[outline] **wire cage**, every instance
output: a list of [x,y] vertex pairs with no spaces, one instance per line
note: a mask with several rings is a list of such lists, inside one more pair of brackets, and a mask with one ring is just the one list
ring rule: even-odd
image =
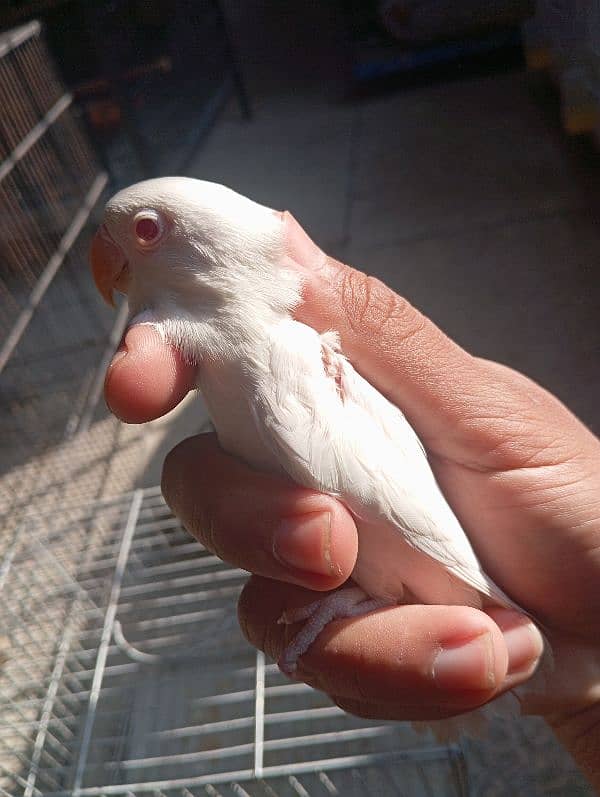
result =
[[[170,170],[183,153],[187,158],[230,91],[236,86],[243,105],[245,96],[219,3],[178,0],[168,8],[161,2],[140,4],[125,0],[104,4],[68,0],[38,6],[47,23],[43,32],[39,21],[0,34],[0,337],[0,522],[10,530],[32,505],[48,508],[64,498],[96,498],[106,493],[107,480],[124,450],[123,438],[129,437],[108,414],[101,401],[104,372],[126,322],[127,306],[123,303],[116,319],[101,301],[88,274],[88,250],[90,230],[110,177],[101,162],[111,162],[112,187],[149,175],[143,161],[152,161],[153,171]],[[117,126],[104,131],[102,124],[107,103],[117,108]],[[26,15],[31,4],[0,10],[0,23],[12,16]],[[118,466],[124,475],[120,489],[126,489],[136,480],[135,468]],[[47,45],[47,37],[60,60],[60,70],[73,89],[65,89]]]
[[88,226],[107,183],[107,175],[100,167],[88,140],[76,105],[59,80],[42,37],[40,23],[33,22],[18,29],[0,34],[0,253],[0,433],[3,443],[0,456],[0,517],[9,525],[28,507],[34,494],[41,494],[41,470],[47,454],[90,424],[91,406],[98,402],[101,388],[101,361],[116,337],[113,315],[102,305],[93,288],[87,268]]
[[196,795],[467,795],[467,784],[461,748],[441,745],[399,723],[376,723],[350,717],[306,685],[290,681],[245,642],[237,627],[236,600],[247,573],[227,566],[190,539],[165,506],[156,488],[65,510],[55,522],[30,519],[17,530],[0,572],[5,662],[0,673],[0,791],[6,795],[131,795],[135,794]]
[[[154,174],[179,170],[234,87],[246,115],[249,110],[221,7],[217,0],[200,3],[178,0],[168,8],[161,2],[141,4],[120,0],[106,5],[74,1],[39,6],[47,17],[47,30],[62,70],[79,98],[78,104],[60,80],[37,21],[0,34],[0,254],[0,431],[4,444],[0,458],[0,516],[14,515],[15,507],[24,508],[35,491],[42,455],[89,428],[98,415],[104,369],[126,321],[124,305],[116,321],[95,293],[87,270],[88,224],[109,180],[89,142],[90,133],[105,163],[109,162],[114,186]],[[0,11],[0,19],[21,14],[21,10]],[[113,108],[113,125],[105,126],[107,108]],[[17,479],[1,479],[12,472]]]

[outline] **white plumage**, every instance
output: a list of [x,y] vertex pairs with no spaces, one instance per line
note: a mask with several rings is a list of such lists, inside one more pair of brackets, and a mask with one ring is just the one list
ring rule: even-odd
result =
[[[154,323],[164,336],[200,366],[198,381],[223,448],[257,467],[287,473],[299,484],[335,495],[352,511],[359,530],[359,555],[353,578],[369,597],[392,603],[404,598],[425,603],[516,606],[482,570],[472,546],[437,485],[421,443],[402,413],[356,372],[340,350],[335,333],[321,334],[292,318],[291,312],[301,299],[301,278],[283,266],[283,223],[280,215],[223,187],[185,178],[165,178],[144,182],[118,193],[107,205],[104,230],[124,254],[128,298],[132,315]],[[288,672],[332,614],[318,609],[305,613],[312,616],[311,628],[285,653],[284,662]],[[149,211],[159,214],[163,228],[156,242],[139,241],[133,222]],[[357,612],[355,589],[350,606],[339,608],[340,614]]]

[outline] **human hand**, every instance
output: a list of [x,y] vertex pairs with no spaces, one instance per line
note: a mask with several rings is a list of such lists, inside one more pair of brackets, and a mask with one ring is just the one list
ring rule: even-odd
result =
[[[320,330],[339,330],[344,351],[359,371],[404,411],[429,452],[431,464],[446,496],[467,531],[485,570],[505,591],[543,624],[555,654],[555,666],[543,685],[525,700],[524,709],[545,715],[591,776],[600,752],[600,554],[600,442],[555,398],[526,378],[506,367],[470,356],[407,303],[379,283],[324,256],[286,214],[288,265],[304,273],[304,302],[295,315]],[[163,488],[167,499],[190,532],[221,557],[254,573],[240,600],[240,620],[248,639],[277,659],[295,629],[275,623],[284,610],[311,602],[316,592],[336,588],[350,576],[357,552],[356,528],[348,511],[331,497],[310,492],[278,477],[257,472],[222,452],[212,435],[185,441],[172,452],[165,465]],[[327,693],[349,712],[377,718],[433,719],[468,711],[529,678],[537,663],[540,648],[526,621],[514,613],[496,609],[485,613],[468,607],[397,606],[356,619],[335,621],[301,659],[297,676]],[[194,371],[147,326],[130,329],[124,341],[128,352],[110,367],[106,384],[107,402],[123,420],[138,422],[159,416],[176,405],[194,384]],[[452,651],[440,667],[442,650]]]

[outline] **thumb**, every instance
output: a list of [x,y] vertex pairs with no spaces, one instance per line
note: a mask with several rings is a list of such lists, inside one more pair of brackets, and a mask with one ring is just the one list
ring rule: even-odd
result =
[[143,423],[160,417],[176,407],[194,385],[196,368],[183,359],[178,350],[164,342],[159,333],[150,324],[131,326],[127,331],[107,371],[104,387],[106,403],[114,414],[126,423]]

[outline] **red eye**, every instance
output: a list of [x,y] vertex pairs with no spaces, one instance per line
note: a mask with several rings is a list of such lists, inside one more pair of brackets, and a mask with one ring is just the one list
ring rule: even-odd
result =
[[161,218],[155,211],[147,210],[137,214],[134,220],[134,230],[138,243],[142,246],[146,246],[156,243],[162,236],[164,229],[164,225]]
[[136,224],[136,234],[141,240],[149,242],[153,240],[158,236],[160,231],[157,223],[155,220],[148,218],[142,218]]

